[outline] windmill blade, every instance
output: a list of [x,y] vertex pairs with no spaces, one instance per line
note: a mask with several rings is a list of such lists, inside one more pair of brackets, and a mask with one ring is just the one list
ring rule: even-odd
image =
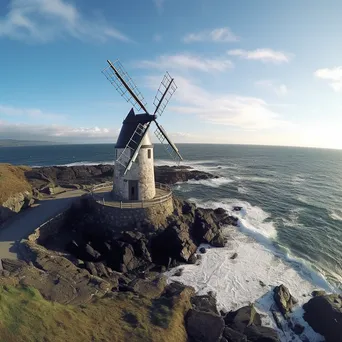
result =
[[156,136],[165,149],[174,160],[178,162],[182,161],[183,159],[178,150],[176,146],[170,139],[167,135],[166,132],[162,126],[160,125],[155,121],[155,123],[157,127],[156,131],[154,132]]
[[153,104],[156,106],[154,114],[157,115],[161,116],[170,100],[172,96],[177,89],[177,87],[173,79],[168,72],[166,72],[157,92]]
[[109,60],[107,60],[109,66],[102,71],[105,76],[116,89],[120,94],[120,95],[126,99],[126,101],[131,103],[134,108],[138,111],[143,110],[147,113],[146,104],[145,100],[141,93],[132,79],[128,74],[118,59],[113,63]]
[[116,162],[125,167],[124,176],[129,171],[133,163],[137,157],[143,142],[143,140],[147,133],[151,122],[146,123],[148,124],[143,124],[139,123],[137,127],[131,137],[124,149],[116,161]]

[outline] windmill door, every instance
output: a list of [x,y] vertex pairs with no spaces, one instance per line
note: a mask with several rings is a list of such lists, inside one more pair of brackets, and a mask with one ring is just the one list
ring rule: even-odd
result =
[[134,180],[130,180],[128,181],[129,189],[129,200],[138,200],[138,181]]

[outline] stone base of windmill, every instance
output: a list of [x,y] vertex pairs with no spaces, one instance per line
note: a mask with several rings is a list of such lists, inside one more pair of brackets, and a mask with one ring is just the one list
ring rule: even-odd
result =
[[167,217],[171,215],[174,209],[172,192],[170,188],[161,184],[156,184],[156,195],[152,200],[138,201],[120,201],[115,199],[112,194],[111,187],[104,188],[94,191],[92,195],[94,199],[92,206],[97,213],[97,217],[100,217],[101,223],[111,226],[122,227],[138,227],[143,223],[149,222],[156,228],[166,225]]

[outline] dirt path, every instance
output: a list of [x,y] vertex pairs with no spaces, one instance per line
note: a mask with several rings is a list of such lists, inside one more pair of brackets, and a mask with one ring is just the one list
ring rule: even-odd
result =
[[27,209],[11,218],[10,220],[5,223],[0,232],[0,259],[5,258],[17,259],[16,247],[15,243],[28,235],[39,226],[51,218],[69,207],[74,200],[86,192],[82,190],[74,190],[72,191],[68,191],[55,196],[54,198],[46,199],[39,201],[37,206]]

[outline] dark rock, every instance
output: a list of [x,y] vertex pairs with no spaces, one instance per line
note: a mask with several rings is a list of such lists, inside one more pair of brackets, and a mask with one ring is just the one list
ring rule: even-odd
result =
[[312,296],[314,297],[318,296],[322,296],[326,295],[326,292],[323,290],[315,290],[312,292]]
[[226,241],[222,233],[223,232],[219,232],[212,240],[211,243],[212,246],[217,247],[224,247],[226,243]]
[[244,333],[247,337],[248,341],[253,342],[280,342],[280,340],[277,332],[274,330],[268,327],[249,325],[244,331]]
[[283,315],[285,317],[287,317],[288,313],[292,311],[293,307],[298,301],[291,295],[289,291],[284,285],[279,285],[281,286],[276,286],[273,291],[274,291],[274,295],[273,296],[276,303],[280,311]]
[[155,178],[156,182],[168,184],[174,184],[178,182],[184,182],[190,180],[197,180],[217,178],[219,177],[202,171],[194,170],[189,167],[169,166],[159,166],[155,168]]
[[173,276],[181,276],[183,272],[183,270],[184,269],[180,268],[178,269],[174,272]]
[[192,254],[188,260],[188,263],[191,264],[196,264],[197,260],[197,256],[194,254]]
[[241,211],[242,209],[242,207],[240,206],[234,206],[233,209],[233,211]]
[[164,265],[168,265],[169,258],[187,262],[191,256],[195,253],[197,247],[193,242],[190,236],[189,231],[189,227],[185,223],[177,222],[175,224],[168,227],[162,232],[152,239],[151,246],[152,254],[152,258],[155,263]]
[[252,324],[256,326],[261,326],[261,318],[259,314],[255,311],[254,305],[250,305],[252,306],[246,306],[241,308],[234,312],[230,312],[226,314],[225,321],[226,325],[235,330],[239,332],[243,333],[247,326],[251,325]]
[[266,287],[266,285],[263,281],[259,280],[259,282],[260,286],[265,287]]
[[191,230],[194,240],[197,244],[204,243],[212,243],[212,241],[221,231],[220,225],[216,220],[211,210],[198,210],[197,208],[195,215],[195,219]]
[[235,253],[229,258],[233,260],[237,258],[238,254],[239,253]]
[[136,279],[129,283],[128,286],[132,288],[134,292],[139,294],[140,295],[150,299],[153,299],[158,297],[162,294],[165,289],[166,285],[166,278],[159,275],[151,279]]
[[305,311],[304,318],[314,330],[324,336],[327,342],[341,341],[342,331],[342,296],[334,294],[330,295],[317,296],[309,300],[303,307]]
[[216,298],[211,294],[207,294],[209,295],[195,296],[191,299],[191,303],[194,309],[200,311],[212,313],[218,315],[219,315],[219,313],[217,309],[217,303]]
[[1,259],[3,269],[11,273],[16,272],[21,270],[22,268],[27,266],[27,264],[26,262],[22,260],[17,260],[9,259],[3,258],[5,259]]
[[208,312],[203,312],[192,309],[190,309],[187,314],[185,319],[186,325],[186,329],[189,336],[195,342],[216,342],[220,340],[222,333],[224,329],[224,322],[223,318],[218,315],[213,314]]
[[110,267],[114,270],[120,272],[125,272],[133,270],[139,266],[139,260],[135,257],[133,248],[131,245],[121,241],[113,241],[112,246],[112,251],[111,255],[107,258],[107,262]]
[[225,327],[223,332],[223,336],[230,342],[247,342],[247,338],[246,335],[242,334],[239,332],[232,329],[228,327]]
[[206,248],[204,247],[202,247],[198,250],[203,254],[207,253],[206,252]]
[[101,256],[102,255],[91,246],[88,244],[86,244],[85,249],[86,257],[88,260],[97,261]]
[[297,323],[297,324],[294,325],[292,329],[295,333],[295,334],[300,335],[303,333],[305,328],[301,325]]
[[189,203],[191,202],[184,201],[184,203],[182,207],[182,214],[187,215],[192,214],[190,215],[194,216],[196,208],[196,205],[193,203]]

